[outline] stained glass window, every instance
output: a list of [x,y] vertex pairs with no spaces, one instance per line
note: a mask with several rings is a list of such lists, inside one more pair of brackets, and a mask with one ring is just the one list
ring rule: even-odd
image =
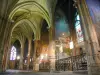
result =
[[15,60],[16,58],[16,48],[13,46],[12,46],[10,54],[10,60]]
[[84,40],[83,37],[83,33],[81,28],[80,19],[79,15],[77,14],[76,18],[75,19],[75,26],[77,37],[77,39],[78,43],[82,42]]

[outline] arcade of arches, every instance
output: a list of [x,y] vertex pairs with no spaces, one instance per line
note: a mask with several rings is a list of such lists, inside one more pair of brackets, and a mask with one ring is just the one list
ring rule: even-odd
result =
[[97,75],[98,72],[100,75],[100,1],[98,0],[1,0],[0,3],[0,8],[1,6],[0,13],[0,72],[5,71],[8,69],[30,70],[37,71],[48,71],[52,70],[57,71],[71,71],[86,70],[88,71],[88,75]]

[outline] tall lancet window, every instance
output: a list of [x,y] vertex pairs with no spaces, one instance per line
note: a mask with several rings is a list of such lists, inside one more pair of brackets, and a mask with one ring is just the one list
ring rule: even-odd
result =
[[16,48],[13,46],[12,46],[10,54],[10,60],[15,60],[16,58]]
[[77,37],[77,39],[78,43],[82,42],[84,40],[83,35],[83,33],[81,27],[80,19],[79,14],[77,14],[75,20],[75,26]]

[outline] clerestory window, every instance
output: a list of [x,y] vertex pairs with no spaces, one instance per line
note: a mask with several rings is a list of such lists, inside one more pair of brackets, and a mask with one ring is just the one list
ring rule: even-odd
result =
[[83,35],[83,33],[81,27],[80,19],[79,14],[76,14],[75,21],[75,26],[77,38],[78,43],[82,42],[84,40]]

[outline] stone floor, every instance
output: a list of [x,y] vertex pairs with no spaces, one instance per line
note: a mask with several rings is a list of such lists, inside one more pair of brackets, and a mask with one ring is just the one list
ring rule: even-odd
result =
[[75,73],[71,71],[63,72],[35,72],[29,71],[17,70],[8,70],[4,73],[0,73],[0,75],[89,75],[85,72],[81,73],[81,72],[76,73],[75,71]]

